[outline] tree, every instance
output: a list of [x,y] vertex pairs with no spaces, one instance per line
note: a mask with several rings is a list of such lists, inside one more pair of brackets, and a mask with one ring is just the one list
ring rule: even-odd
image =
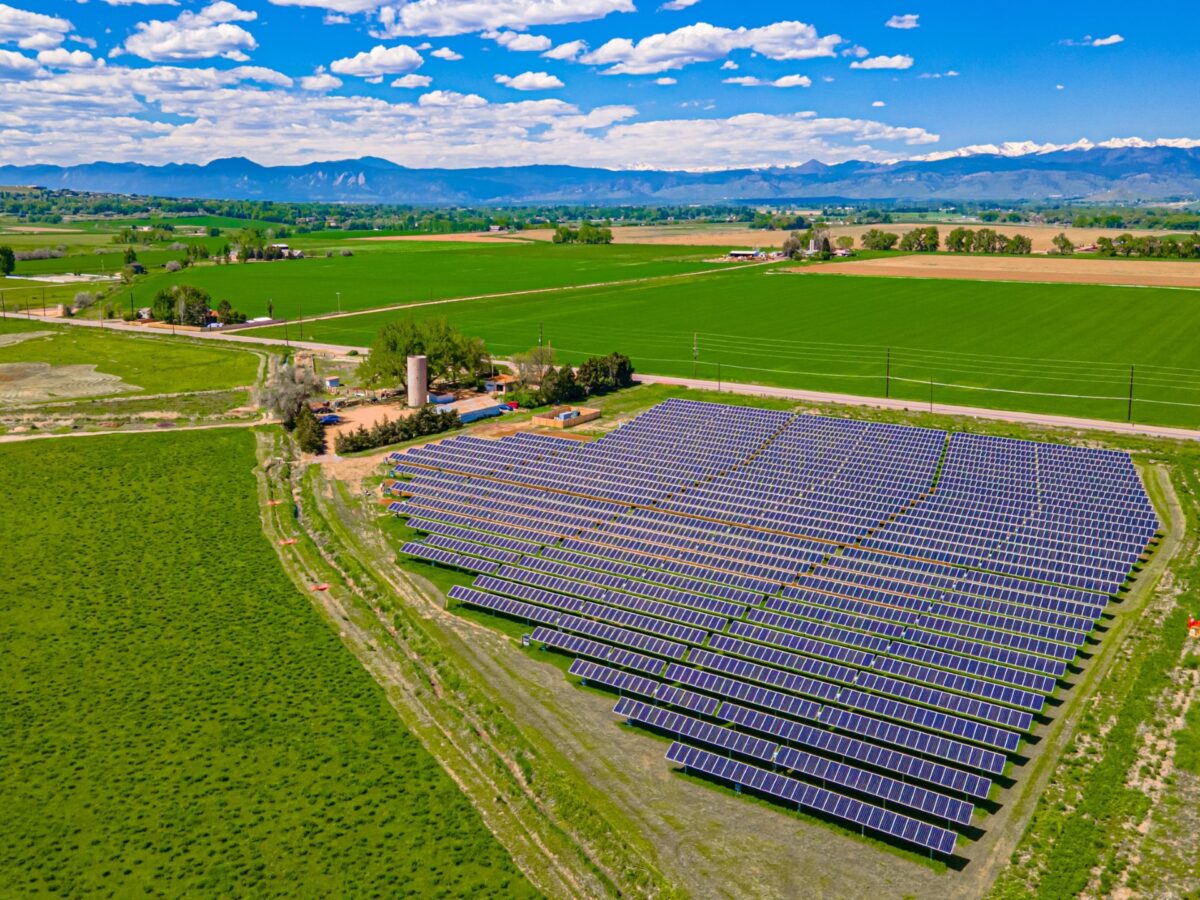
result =
[[123,256],[123,261],[125,265],[130,265],[138,260],[136,252],[132,246],[130,246],[125,249]]
[[273,318],[273,301],[269,300],[267,304],[267,314],[268,318]]
[[801,255],[802,247],[798,234],[793,231],[784,241],[782,245],[782,253],[789,259],[796,258]]
[[0,275],[5,276],[11,275],[15,268],[15,254],[10,246],[0,246]]
[[557,227],[552,238],[552,243],[573,243],[577,238],[577,233],[568,226],[564,224]]
[[553,348],[548,345],[540,345],[525,353],[513,354],[512,360],[517,369],[517,376],[525,386],[541,384],[544,377],[554,364],[555,358]]
[[568,364],[558,368],[550,367],[542,379],[541,388],[541,393],[545,402],[554,405],[572,402],[583,398],[584,391],[577,381],[573,370]]
[[154,318],[161,321],[202,327],[208,323],[211,298],[205,291],[190,285],[181,284],[162,289],[155,295],[152,305]]
[[294,427],[302,407],[306,407],[308,398],[317,393],[318,385],[315,375],[310,368],[299,369],[287,364],[282,364],[271,373],[257,394],[258,403],[280,419],[284,426],[290,430]]
[[868,250],[883,251],[892,250],[899,240],[899,235],[872,228],[863,234],[860,239],[862,247]]
[[1008,254],[1019,255],[1026,255],[1032,253],[1032,241],[1027,235],[1017,234],[1008,239],[1004,248],[1004,252]]
[[303,403],[296,414],[293,434],[301,451],[313,454],[322,454],[325,449],[325,428],[316,417],[308,403]]
[[615,352],[607,356],[591,357],[580,364],[577,374],[577,382],[589,394],[598,394],[632,385],[633,365],[628,357]]
[[937,250],[939,245],[939,230],[935,227],[931,226],[923,228],[914,228],[904,234],[899,243],[899,249],[911,252],[933,252]]
[[837,237],[836,242],[837,247],[842,250],[852,250],[854,245],[854,240],[852,236],[848,235],[842,235]]
[[974,244],[974,231],[961,227],[956,227],[948,233],[945,243],[945,249],[950,252],[958,253],[971,251]]
[[407,358],[412,355],[426,355],[429,378],[454,382],[465,376],[472,379],[481,370],[487,355],[485,346],[482,340],[464,335],[449,326],[445,318],[439,318],[420,322],[410,319],[391,322],[384,326],[374,340],[368,358],[359,366],[358,375],[363,382],[374,385],[407,387]]

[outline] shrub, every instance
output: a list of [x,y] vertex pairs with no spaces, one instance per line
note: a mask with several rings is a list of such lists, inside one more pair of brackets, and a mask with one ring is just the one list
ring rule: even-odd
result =
[[384,420],[368,430],[364,425],[353,431],[339,435],[335,442],[335,451],[340,454],[372,449],[450,430],[462,426],[456,410],[439,411],[428,403],[414,414],[394,420]]
[[353,251],[347,248],[342,248],[339,254],[343,257],[349,257],[353,256]]
[[172,273],[180,271],[183,267],[179,261],[175,260],[171,260],[166,263],[164,267],[167,272]]

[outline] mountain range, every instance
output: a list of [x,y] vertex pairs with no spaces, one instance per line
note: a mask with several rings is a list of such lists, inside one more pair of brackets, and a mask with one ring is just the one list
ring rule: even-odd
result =
[[0,184],[35,185],[48,188],[192,198],[453,205],[716,203],[746,201],[821,200],[1021,200],[1158,201],[1200,198],[1200,148],[1137,146],[1075,148],[1018,154],[975,152],[937,158],[886,163],[853,161],[830,165],[815,160],[795,167],[709,171],[619,170],[550,165],[455,169],[413,169],[374,157],[290,166],[265,166],[243,158],[218,159],[203,165],[177,164],[154,166],[128,162],[101,162],[69,166],[44,165],[0,166]]

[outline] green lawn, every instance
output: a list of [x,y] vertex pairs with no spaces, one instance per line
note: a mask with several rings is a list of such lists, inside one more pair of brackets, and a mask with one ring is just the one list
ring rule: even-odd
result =
[[[712,248],[688,247],[554,245],[548,242],[516,241],[492,244],[431,242],[332,240],[317,235],[286,240],[290,245],[305,248],[308,259],[197,267],[173,274],[154,273],[133,288],[136,305],[147,307],[158,290],[175,283],[191,284],[206,290],[216,299],[228,298],[236,308],[252,317],[266,314],[268,302],[273,301],[274,316],[291,320],[337,310],[339,290],[341,310],[359,310],[388,305],[457,297],[590,284],[699,271],[713,266],[702,261],[721,252]],[[334,257],[324,257],[325,246],[336,247]],[[351,249],[353,256],[341,257],[340,248]]]
[[0,585],[0,794],[4,799],[4,839],[0,844],[0,879],[7,895],[84,895],[530,896],[534,893],[461,793],[395,715],[381,691],[286,576],[259,527],[252,434],[237,430],[33,442],[0,446],[0,469],[6,473],[5,513],[0,522],[7,571]]
[[257,377],[259,356],[224,344],[178,341],[159,336],[141,336],[81,326],[57,326],[14,319],[0,319],[0,334],[28,331],[55,331],[55,336],[34,338],[0,348],[0,363],[42,362],[54,365],[94,364],[99,372],[114,375],[148,393],[168,393],[222,389],[252,385]]
[[[933,379],[935,402],[1086,416],[1123,421],[1127,413],[1131,364],[1135,366],[1133,415],[1138,422],[1200,426],[1200,404],[1200,392],[1200,291],[1067,284],[1053,285],[944,280],[788,275],[757,268],[662,282],[435,306],[414,313],[421,316],[445,315],[457,328],[483,337],[496,355],[524,350],[537,343],[539,328],[566,361],[616,349],[629,354],[640,372],[691,376],[694,337],[699,349],[695,373],[703,377],[737,381],[909,399],[927,404]],[[304,339],[366,346],[383,323],[414,312],[396,310],[306,324]],[[253,331],[282,339],[281,328]],[[1028,391],[1064,396],[1029,396]],[[886,378],[891,347],[890,385]]]

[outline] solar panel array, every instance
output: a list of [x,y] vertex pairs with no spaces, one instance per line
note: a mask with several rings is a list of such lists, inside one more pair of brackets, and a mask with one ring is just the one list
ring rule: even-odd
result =
[[685,769],[932,852],[951,854],[958,832],[1050,708],[1045,704],[1160,527],[1128,454],[671,399],[590,444],[527,433],[495,440],[459,436],[394,455],[393,510],[426,536],[402,552],[476,574],[472,586],[451,588],[453,600],[531,624],[533,643],[575,656],[571,674],[621,694],[614,712],[632,725],[665,733],[674,740],[667,757]]

